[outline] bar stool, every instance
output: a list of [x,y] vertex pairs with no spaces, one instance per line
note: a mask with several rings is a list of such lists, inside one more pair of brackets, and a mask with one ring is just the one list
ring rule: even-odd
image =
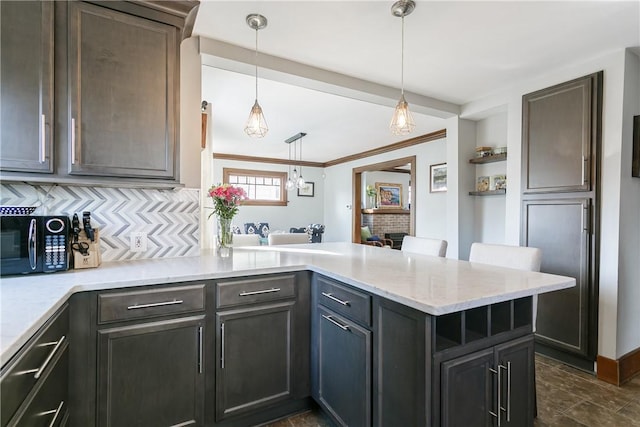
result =
[[403,237],[401,251],[404,252],[414,253],[428,255],[441,257],[445,258],[448,244],[446,240],[417,237],[407,235]]

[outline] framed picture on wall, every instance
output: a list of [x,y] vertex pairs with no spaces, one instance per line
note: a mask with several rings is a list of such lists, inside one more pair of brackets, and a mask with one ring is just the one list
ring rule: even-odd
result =
[[430,166],[430,192],[447,192],[447,163],[442,163],[440,164],[434,164]]
[[640,115],[636,115],[638,116],[634,116],[633,125],[633,135],[632,172],[632,176],[640,178]]
[[299,196],[308,197],[314,197],[314,182],[307,181],[303,187],[298,189],[297,191],[297,195]]
[[377,193],[378,201],[378,208],[402,208],[402,184],[388,183],[375,183]]

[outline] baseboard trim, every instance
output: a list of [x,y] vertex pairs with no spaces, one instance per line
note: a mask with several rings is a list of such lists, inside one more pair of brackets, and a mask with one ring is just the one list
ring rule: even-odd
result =
[[640,373],[640,348],[639,348],[624,355],[620,358],[616,360],[611,359],[598,355],[597,358],[597,378],[606,382],[619,386],[623,384],[639,373]]

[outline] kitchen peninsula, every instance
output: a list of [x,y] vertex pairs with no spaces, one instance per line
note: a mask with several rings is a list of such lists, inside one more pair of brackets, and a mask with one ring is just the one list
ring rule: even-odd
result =
[[[533,353],[531,296],[576,285],[572,278],[418,255],[350,243],[324,243],[318,244],[236,249],[229,259],[211,255],[105,264],[97,269],[36,276],[3,278],[0,291],[3,396],[7,371],[19,362],[34,340],[61,321],[68,323],[69,344],[53,339],[62,348],[62,356],[52,356],[52,366],[61,359],[70,373],[66,415],[73,425],[115,425],[133,414],[121,394],[153,390],[157,395],[132,400],[138,418],[146,414],[144,405],[162,407],[178,392],[180,406],[167,411],[154,410],[151,425],[253,425],[310,407],[312,398],[340,425],[390,425],[390,419],[405,425],[456,425],[473,410],[447,411],[452,400],[486,408],[477,425],[491,425],[499,416],[505,425],[528,425],[533,417]],[[152,372],[127,371],[131,366],[164,367],[166,361],[180,377],[159,378],[151,388],[139,384],[154,377]],[[28,396],[15,414],[26,416]],[[136,377],[118,378],[125,372]],[[483,393],[469,393],[479,387]]]

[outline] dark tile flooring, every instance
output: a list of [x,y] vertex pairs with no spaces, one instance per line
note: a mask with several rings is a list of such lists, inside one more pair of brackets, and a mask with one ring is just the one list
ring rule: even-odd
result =
[[[540,355],[536,355],[536,378],[538,405],[538,417],[534,422],[534,427],[640,427],[640,375],[636,377],[620,388],[598,380],[592,375]],[[268,425],[268,427],[332,427],[333,425],[324,414],[314,411],[309,411]]]

